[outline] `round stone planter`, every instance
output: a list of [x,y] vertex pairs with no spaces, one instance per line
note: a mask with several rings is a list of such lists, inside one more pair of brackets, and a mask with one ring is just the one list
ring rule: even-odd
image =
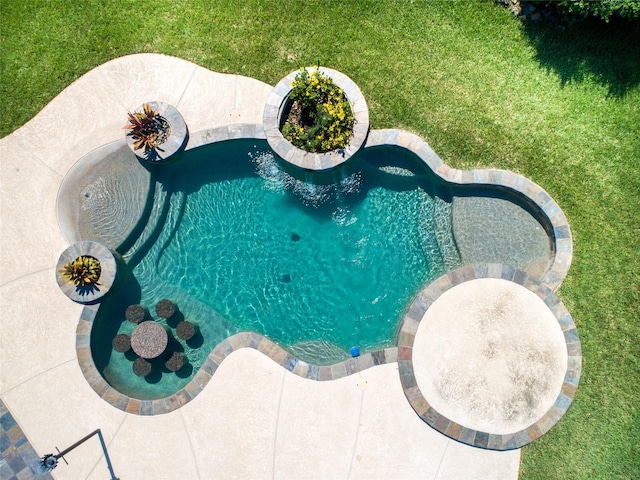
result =
[[[355,119],[354,130],[350,141],[344,148],[323,153],[311,153],[294,146],[281,133],[282,116],[288,107],[288,96],[292,89],[292,83],[299,71],[294,71],[282,79],[273,90],[266,103],[263,115],[263,125],[267,141],[274,152],[284,160],[302,169],[318,171],[332,169],[344,163],[364,145],[369,131],[369,116],[367,104],[358,86],[348,77],[342,73],[332,69],[320,67],[319,71],[331,78],[336,85],[342,89],[351,106]],[[312,72],[319,69],[316,67],[307,67],[308,72]]]
[[[139,158],[153,164],[164,163],[169,161],[178,154],[184,150],[188,140],[188,130],[185,122],[182,116],[175,107],[166,103],[153,101],[155,102],[146,102],[153,110],[157,110],[158,114],[166,120],[170,128],[170,133],[166,141],[150,152],[145,153],[143,148],[135,151],[134,146],[135,141],[132,136],[128,135],[129,129],[125,137],[127,143],[135,155]],[[143,106],[141,105],[134,112],[143,112]]]
[[[56,268],[56,279],[59,287],[70,299],[78,303],[85,304],[91,304],[100,302],[113,286],[116,280],[118,269],[118,262],[115,254],[105,246],[96,242],[90,241],[83,241],[74,244],[67,248],[59,257]],[[90,256],[95,258],[100,261],[101,269],[100,276],[97,283],[92,286],[80,287],[66,281],[62,276],[60,272],[66,263],[74,260],[81,256]]]

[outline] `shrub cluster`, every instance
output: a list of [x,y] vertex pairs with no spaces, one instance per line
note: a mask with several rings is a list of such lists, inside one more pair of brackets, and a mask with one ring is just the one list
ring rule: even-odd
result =
[[533,0],[532,3],[553,5],[562,14],[567,15],[571,14],[596,17],[607,22],[612,18],[617,17],[631,19],[640,18],[640,0],[563,0],[551,2],[547,0]]
[[289,94],[290,108],[289,114],[281,129],[282,135],[294,145],[309,152],[323,152],[343,148],[347,145],[353,133],[354,117],[351,107],[342,89],[337,86],[330,77],[317,70],[310,74],[306,69],[302,69],[296,76],[292,84],[293,88]]

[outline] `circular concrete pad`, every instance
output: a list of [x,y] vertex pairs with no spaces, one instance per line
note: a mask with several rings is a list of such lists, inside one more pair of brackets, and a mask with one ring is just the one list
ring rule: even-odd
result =
[[416,382],[426,401],[441,415],[467,428],[494,434],[509,434],[525,429],[542,417],[554,404],[561,390],[567,368],[567,349],[563,333],[555,315],[537,295],[519,284],[497,278],[480,278],[459,284],[442,294],[429,308],[420,322],[415,338],[412,359]]

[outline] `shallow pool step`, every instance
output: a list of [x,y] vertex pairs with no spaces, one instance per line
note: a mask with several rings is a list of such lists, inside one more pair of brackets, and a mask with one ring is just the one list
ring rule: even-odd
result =
[[126,251],[121,253],[126,262],[131,266],[135,266],[151,247],[157,238],[164,225],[164,221],[166,217],[170,204],[170,195],[165,186],[159,180],[154,181],[155,187],[153,197],[153,202],[150,209],[146,224],[138,237],[132,245]]
[[436,239],[442,255],[445,267],[449,271],[462,266],[462,261],[455,239],[453,232],[452,220],[452,204],[438,197],[435,198],[434,217]]

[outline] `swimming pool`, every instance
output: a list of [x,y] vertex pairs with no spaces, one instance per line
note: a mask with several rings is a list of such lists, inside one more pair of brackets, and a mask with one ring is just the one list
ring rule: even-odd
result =
[[[157,207],[142,222],[139,238],[121,251],[128,264],[126,283],[101,305],[90,334],[94,363],[108,382],[119,391],[136,398],[164,398],[187,385],[213,348],[227,337],[242,331],[256,331],[270,338],[302,360],[317,365],[328,365],[348,358],[352,345],[366,351],[395,345],[398,323],[415,294],[433,279],[464,264],[499,261],[520,268],[545,271],[553,252],[548,232],[533,208],[503,189],[453,186],[439,179],[411,151],[396,147],[365,148],[342,168],[326,173],[311,173],[289,168],[280,162],[262,139],[246,139],[220,142],[190,150],[180,162],[153,170],[155,186],[149,200]],[[196,324],[199,335],[187,343],[170,334],[171,349],[183,351],[190,363],[176,374],[157,369],[144,379],[132,375],[132,357],[112,351],[111,340],[119,333],[130,334],[134,326],[123,318],[127,305],[140,303],[152,312],[156,302],[163,298],[173,299],[181,313],[166,324],[170,332],[182,317]]]

